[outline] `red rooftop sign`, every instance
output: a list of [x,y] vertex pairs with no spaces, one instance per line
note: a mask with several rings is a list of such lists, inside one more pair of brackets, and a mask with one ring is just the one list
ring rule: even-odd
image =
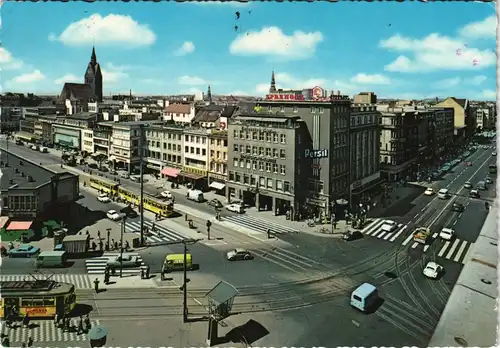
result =
[[266,96],[266,100],[287,100],[298,101],[302,101],[304,100],[304,96],[301,94],[269,94],[267,95]]

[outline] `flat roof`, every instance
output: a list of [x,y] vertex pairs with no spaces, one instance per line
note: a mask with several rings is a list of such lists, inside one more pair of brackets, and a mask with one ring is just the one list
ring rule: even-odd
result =
[[498,293],[498,276],[497,272],[498,258],[498,245],[497,224],[498,207],[495,203],[491,208],[479,235],[465,261],[466,263],[454,287],[428,346],[432,347],[457,346],[474,346],[487,347],[496,346],[497,336],[498,314],[496,310]]
[[[0,178],[0,190],[6,190],[10,188],[14,185],[18,186],[14,188],[23,189],[33,189],[50,181],[51,179],[56,173],[52,171],[37,165],[30,161],[1,149],[0,152],[0,159],[5,164],[8,158],[9,167],[2,166],[1,169],[2,175]],[[33,178],[33,181],[28,181],[28,177]]]
[[20,230],[27,230],[31,228],[31,225],[34,223],[31,221],[11,221],[7,228],[7,231]]

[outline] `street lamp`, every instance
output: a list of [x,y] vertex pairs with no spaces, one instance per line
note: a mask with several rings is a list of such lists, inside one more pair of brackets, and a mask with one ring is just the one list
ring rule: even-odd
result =
[[192,240],[194,239],[190,240],[183,240],[182,242],[184,246],[184,251],[183,280],[183,321],[185,324],[188,320],[187,294],[187,254],[188,250],[187,247],[188,245],[192,245],[203,239],[198,239]]
[[120,278],[122,278],[123,274],[123,248],[124,250],[123,241],[123,237],[124,237],[126,221],[127,217],[124,215],[122,218],[121,228],[121,232],[120,251]]
[[142,124],[139,131],[140,135],[139,144],[140,169],[140,239],[141,245],[145,245],[144,234],[144,211],[143,207],[144,193],[144,181],[143,174],[144,176],[143,165],[143,153],[144,131],[144,127]]

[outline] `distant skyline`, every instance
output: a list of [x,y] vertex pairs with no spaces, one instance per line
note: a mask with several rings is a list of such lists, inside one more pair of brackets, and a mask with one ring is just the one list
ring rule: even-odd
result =
[[382,98],[419,99],[453,96],[481,100],[496,100],[496,17],[493,4],[476,2],[458,3],[391,2],[369,3],[171,3],[121,3],[109,2],[87,3],[7,3],[2,6],[2,45],[0,49],[1,91],[43,94],[59,94],[65,82],[82,82],[94,43],[99,63],[103,67],[104,95],[129,93],[130,88],[135,95],[185,94],[206,91],[209,83],[213,94],[265,96],[269,88],[271,72],[275,71],[278,88],[312,88],[316,85],[352,96],[362,91],[372,91]]

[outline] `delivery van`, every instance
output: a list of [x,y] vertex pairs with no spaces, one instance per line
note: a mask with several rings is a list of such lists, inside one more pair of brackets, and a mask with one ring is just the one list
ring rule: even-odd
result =
[[190,189],[187,193],[187,199],[192,200],[196,202],[202,202],[205,200],[204,197],[203,192],[199,190],[194,190]]
[[[165,280],[165,274],[170,273],[173,271],[184,271],[184,254],[168,254],[165,258],[164,262],[162,266],[161,275],[161,280]],[[190,253],[186,253],[186,270],[192,270],[193,268],[192,260],[192,256]]]
[[43,147],[43,146],[39,148],[39,151],[42,153],[48,153],[48,151],[47,147]]
[[377,288],[373,285],[368,283],[364,283],[353,291],[351,295],[351,299],[350,304],[355,308],[363,312],[365,312],[371,309],[378,299],[378,292]]
[[66,251],[46,251],[39,253],[35,261],[35,267],[40,268],[47,267],[45,268],[58,267],[64,267],[67,262],[67,255]]

